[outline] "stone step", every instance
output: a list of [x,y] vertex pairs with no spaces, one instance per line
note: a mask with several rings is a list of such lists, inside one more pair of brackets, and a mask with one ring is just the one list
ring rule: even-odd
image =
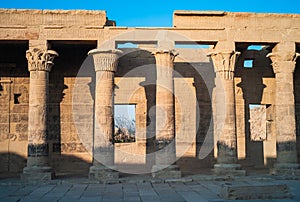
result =
[[220,197],[227,200],[243,200],[262,199],[276,199],[291,198],[291,194],[289,192],[288,186],[285,184],[272,184],[250,185],[240,184],[236,183],[238,184],[226,184],[222,185],[221,191],[220,193]]

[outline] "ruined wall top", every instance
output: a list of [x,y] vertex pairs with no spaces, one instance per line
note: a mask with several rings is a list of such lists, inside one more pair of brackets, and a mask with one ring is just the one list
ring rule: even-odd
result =
[[[25,25],[32,26],[37,25],[35,26],[42,25],[60,25],[64,26],[66,25],[73,26],[71,25],[92,26],[103,26],[107,23],[106,11],[77,10],[41,10],[19,9],[0,9],[0,16],[1,14],[0,23],[2,27],[6,25]],[[24,20],[26,20],[26,24],[24,24]]]
[[188,28],[213,29],[237,28],[242,29],[279,29],[296,28],[300,28],[300,14],[285,14],[263,13],[257,13],[235,12],[213,11],[184,11],[178,10],[173,13],[173,27]]
[[[33,10],[11,9],[0,9],[0,40],[19,40],[40,41],[42,42],[54,40],[92,40],[101,42],[110,40],[114,38],[120,41],[155,41],[154,37],[158,36],[157,33],[163,31],[170,31],[177,34],[171,36],[173,41],[194,41],[206,43],[214,43],[222,41],[245,43],[269,43],[274,44],[284,42],[290,42],[294,44],[300,44],[300,14],[279,14],[257,13],[235,13],[219,11],[175,11],[173,18],[173,27],[117,27],[114,22],[107,19],[105,11],[75,10]],[[134,31],[136,34],[124,34]],[[183,40],[182,36],[186,37]]]

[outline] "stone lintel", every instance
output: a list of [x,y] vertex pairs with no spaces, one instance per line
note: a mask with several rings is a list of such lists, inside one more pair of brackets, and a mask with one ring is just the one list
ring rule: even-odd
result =
[[87,54],[92,56],[94,61],[94,67],[96,72],[99,71],[110,71],[115,72],[117,71],[118,61],[118,57],[123,53],[121,50],[115,49],[94,49],[90,51]]

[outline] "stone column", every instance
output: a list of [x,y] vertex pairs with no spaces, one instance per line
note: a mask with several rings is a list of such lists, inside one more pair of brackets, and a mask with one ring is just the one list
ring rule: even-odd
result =
[[217,141],[217,164],[214,165],[214,170],[215,174],[245,175],[245,171],[241,170],[241,166],[237,162],[237,144],[236,123],[235,100],[235,91],[234,74],[236,59],[239,52],[232,50],[225,50],[223,51],[213,51],[208,54],[211,58],[213,62],[216,74],[214,94],[213,100],[214,114],[214,125],[215,141]]
[[119,173],[114,170],[114,140],[113,142],[114,129],[114,75],[117,69],[118,61],[118,55],[122,53],[120,50],[114,50],[116,49],[109,50],[95,49],[87,53],[93,57],[95,72],[96,72],[95,91],[95,108],[94,127],[93,150],[93,165],[90,167],[89,176],[90,179],[95,179],[101,181],[105,181],[117,178],[119,177]]
[[155,56],[157,72],[156,89],[156,151],[155,164],[152,169],[152,176],[156,178],[181,178],[181,173],[177,165],[175,165],[176,159],[176,152],[175,129],[175,117],[174,94],[174,85],[173,76],[174,64],[173,64],[175,57],[179,54],[172,50],[158,50],[151,53]]
[[28,62],[28,68],[30,72],[29,99],[28,129],[28,152],[27,167],[24,168],[21,178],[27,180],[49,180],[53,178],[54,174],[52,169],[48,163],[49,147],[47,139],[47,105],[48,93],[49,73],[53,64],[54,58],[59,55],[55,51],[49,50],[43,50],[38,48],[34,48],[26,51],[26,55]]
[[274,169],[270,170],[274,174],[293,174],[297,171],[299,174],[299,164],[297,164],[296,134],[295,110],[294,89],[293,75],[296,63],[296,60],[299,54],[295,52],[295,43],[289,44],[279,44],[275,46],[272,53],[266,55],[271,59],[276,81],[275,106],[276,143],[277,151],[277,162],[274,166]]

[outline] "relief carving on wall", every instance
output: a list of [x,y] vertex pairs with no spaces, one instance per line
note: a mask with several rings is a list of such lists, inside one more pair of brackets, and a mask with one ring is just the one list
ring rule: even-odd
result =
[[267,139],[267,122],[266,117],[267,119],[266,112],[266,105],[249,105],[250,111],[250,121],[249,119],[250,125],[250,140],[253,141],[263,141]]

